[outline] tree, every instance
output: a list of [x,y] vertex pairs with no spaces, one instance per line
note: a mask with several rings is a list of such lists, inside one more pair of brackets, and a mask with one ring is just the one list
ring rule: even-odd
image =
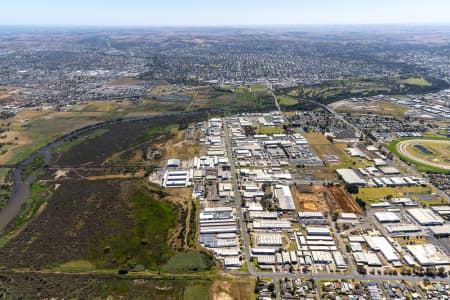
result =
[[128,267],[128,265],[127,264],[123,264],[119,267],[118,274],[123,275],[127,274],[129,270]]

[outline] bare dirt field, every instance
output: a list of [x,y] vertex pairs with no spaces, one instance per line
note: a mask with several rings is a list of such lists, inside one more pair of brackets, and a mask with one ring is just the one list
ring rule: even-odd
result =
[[143,83],[143,81],[128,77],[123,77],[111,81],[110,84],[112,86],[130,85],[138,85]]
[[330,107],[337,111],[341,112],[360,113],[365,113],[369,112],[376,113],[384,115],[389,115],[394,116],[399,118],[403,118],[405,113],[408,109],[407,107],[394,103],[382,100],[375,100],[369,101],[365,100],[356,102],[347,100],[342,100],[330,104]]
[[302,211],[314,211],[327,212],[331,211],[346,212],[353,212],[358,214],[362,213],[361,209],[354,199],[341,187],[335,187],[337,186],[330,187],[320,186],[298,185],[294,191],[294,196],[299,205],[299,209]]
[[321,186],[298,185],[295,190],[294,188],[295,195],[294,195],[299,204],[300,211],[319,211],[323,212],[328,211],[328,207],[325,198],[324,191]]
[[254,279],[244,279],[236,280],[238,279],[230,280],[224,280],[216,279],[213,283],[210,289],[209,299],[216,300],[232,300],[237,299],[248,300],[253,299],[252,296],[254,292]]
[[335,202],[336,201],[342,212],[351,212],[359,214],[362,214],[362,210],[361,208],[351,196],[341,187],[339,187],[333,186],[328,188],[329,191],[332,195],[332,199],[333,197]]

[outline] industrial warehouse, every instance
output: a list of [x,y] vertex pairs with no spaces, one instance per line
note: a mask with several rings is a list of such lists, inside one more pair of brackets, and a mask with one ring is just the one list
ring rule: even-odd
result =
[[[450,214],[447,206],[436,205],[429,208],[422,207],[412,194],[380,199],[366,206],[366,216],[351,211],[303,210],[299,208],[297,184],[308,184],[292,171],[299,167],[321,167],[325,163],[316,155],[302,134],[270,134],[258,133],[253,128],[273,128],[284,122],[284,117],[276,113],[268,114],[248,114],[223,118],[213,118],[197,125],[200,131],[200,155],[190,160],[169,159],[161,176],[162,185],[173,188],[193,186],[192,195],[200,200],[199,229],[199,243],[214,254],[222,263],[225,269],[241,269],[248,258],[260,271],[277,272],[303,272],[335,274],[345,274],[354,266],[359,271],[382,274],[388,269],[439,267],[449,268],[448,251],[442,244],[436,245],[426,241],[427,237],[445,238],[449,237],[450,225],[444,218]],[[354,188],[376,188],[419,187],[425,184],[422,179],[402,173],[399,169],[387,164],[386,158],[380,155],[372,160],[373,166],[351,169],[335,169],[336,173],[344,186],[350,190]],[[365,150],[353,146],[348,148],[349,155],[357,157],[366,156]],[[406,239],[423,239],[419,245],[411,245],[402,243]],[[324,160],[326,164],[339,162],[327,156]],[[367,151],[378,152],[370,146]],[[368,226],[367,220],[375,226]],[[243,236],[242,227],[247,232]],[[431,251],[436,254],[426,254]]]

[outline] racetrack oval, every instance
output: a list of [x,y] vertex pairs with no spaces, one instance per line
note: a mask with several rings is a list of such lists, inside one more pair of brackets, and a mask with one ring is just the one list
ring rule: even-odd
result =
[[448,150],[450,146],[450,140],[438,140],[416,139],[412,139],[410,140],[405,140],[398,143],[396,147],[397,151],[403,156],[412,161],[425,165],[436,168],[443,169],[450,171],[450,151]]

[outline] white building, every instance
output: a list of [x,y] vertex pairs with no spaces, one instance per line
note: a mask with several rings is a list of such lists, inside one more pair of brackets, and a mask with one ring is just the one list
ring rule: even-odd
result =
[[391,223],[400,222],[400,219],[398,215],[392,212],[376,212],[374,215],[377,220],[381,223]]
[[410,208],[412,209],[407,209],[408,214],[419,224],[423,226],[427,226],[442,225],[444,224],[444,220],[430,209],[426,208]]
[[421,245],[407,245],[406,248],[411,254],[418,262],[422,266],[450,265],[450,258],[439,248],[432,244],[425,244]]

